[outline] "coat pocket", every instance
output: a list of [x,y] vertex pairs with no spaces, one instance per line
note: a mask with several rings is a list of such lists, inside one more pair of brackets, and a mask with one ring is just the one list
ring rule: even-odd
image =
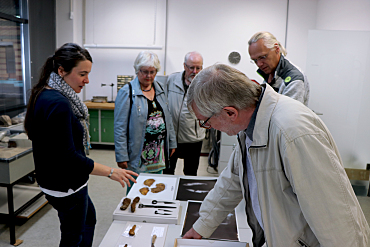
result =
[[297,246],[306,247],[310,247],[308,244],[301,239],[300,238],[295,242],[299,245]]

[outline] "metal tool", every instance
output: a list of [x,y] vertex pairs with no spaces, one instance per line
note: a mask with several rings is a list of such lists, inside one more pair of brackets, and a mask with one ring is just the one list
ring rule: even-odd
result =
[[174,212],[171,210],[161,209],[157,209],[159,210],[167,212]]
[[153,235],[152,238],[151,243],[151,247],[155,247],[154,244],[156,240],[157,236],[155,235]]
[[163,213],[156,211],[155,210],[155,214],[164,215],[173,215],[169,213]]
[[110,103],[114,103],[113,98],[113,88],[114,84],[113,83],[109,85],[103,83],[102,82],[101,87],[106,86],[111,86],[112,88],[112,92],[111,97],[112,95],[112,101],[107,102]]
[[160,201],[155,200],[154,201],[153,199],[152,204],[162,203],[167,204],[175,204],[175,202]]
[[149,205],[139,204],[139,208],[146,208],[144,207],[153,208],[177,208],[173,206],[167,206],[165,205],[161,206],[153,205]]

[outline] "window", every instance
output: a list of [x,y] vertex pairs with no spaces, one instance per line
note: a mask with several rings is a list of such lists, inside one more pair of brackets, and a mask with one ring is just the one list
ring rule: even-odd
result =
[[0,0],[0,115],[8,115],[12,117],[25,110],[26,101],[25,100],[25,69],[26,65],[25,60],[25,55],[24,42],[28,41],[28,37],[25,37],[24,33],[25,26],[27,26],[28,20],[21,17],[23,2],[27,2],[20,0]]

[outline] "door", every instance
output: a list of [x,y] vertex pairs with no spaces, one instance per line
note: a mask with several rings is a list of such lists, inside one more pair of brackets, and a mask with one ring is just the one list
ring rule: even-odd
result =
[[101,110],[101,142],[106,143],[114,143],[114,111],[112,110]]

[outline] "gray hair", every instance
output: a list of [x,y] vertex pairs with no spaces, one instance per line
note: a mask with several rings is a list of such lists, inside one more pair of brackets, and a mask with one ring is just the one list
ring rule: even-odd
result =
[[199,52],[195,51],[192,52],[188,52],[185,56],[184,61],[184,63],[186,63],[190,56],[193,55],[197,55],[201,57],[203,62],[203,57],[202,56]]
[[265,40],[264,41],[264,44],[267,48],[272,49],[276,43],[278,45],[280,49],[280,53],[284,55],[285,56],[287,55],[287,51],[275,37],[275,36],[268,32],[258,32],[252,36],[248,42],[249,46],[250,45],[256,42],[261,39]]
[[141,68],[142,67],[146,66],[148,67],[152,67],[156,68],[157,72],[160,71],[161,68],[159,59],[157,55],[151,51],[141,51],[135,60],[134,65],[135,73],[137,74]]
[[206,117],[219,113],[224,107],[231,106],[239,110],[243,109],[247,109],[256,105],[262,90],[260,85],[252,81],[244,74],[238,70],[230,66],[223,64],[216,64],[204,69],[195,76],[188,90],[187,103],[188,108],[192,110],[192,105],[194,102],[198,109],[200,114]]

